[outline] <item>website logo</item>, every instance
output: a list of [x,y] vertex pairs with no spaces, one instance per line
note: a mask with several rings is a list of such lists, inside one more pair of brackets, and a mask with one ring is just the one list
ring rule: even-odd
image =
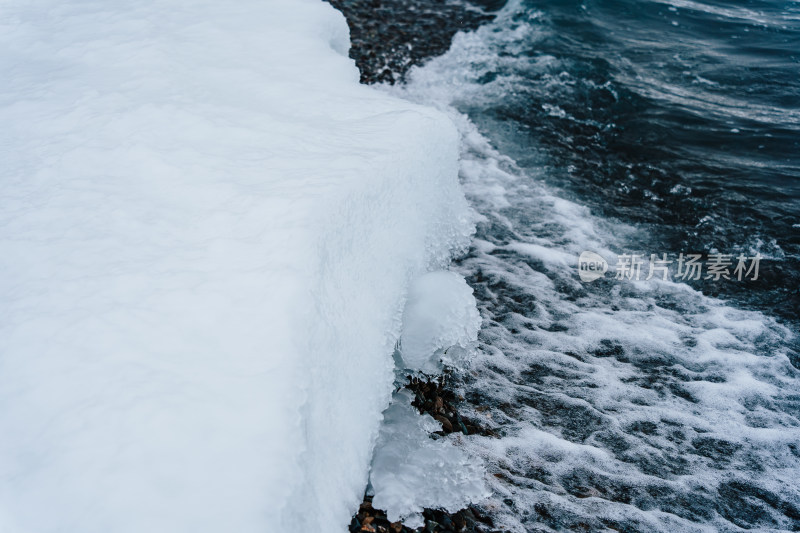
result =
[[578,271],[581,281],[586,282],[591,282],[604,276],[608,269],[608,263],[603,257],[596,253],[588,251],[585,251],[580,254],[578,264]]
[[[649,262],[642,254],[621,254],[617,256],[614,279],[626,281],[648,281],[655,278],[665,281],[731,280],[740,281],[755,281],[759,279],[759,271],[762,258],[759,252],[751,257],[741,253],[737,256],[714,252],[705,257],[701,254],[679,254],[672,260],[668,254],[650,254]],[[603,257],[593,252],[585,251],[580,254],[578,264],[578,273],[582,282],[590,282],[602,278],[609,269],[609,265]]]

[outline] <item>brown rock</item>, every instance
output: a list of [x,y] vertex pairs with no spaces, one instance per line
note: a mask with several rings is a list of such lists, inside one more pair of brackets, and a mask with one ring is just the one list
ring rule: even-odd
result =
[[437,413],[443,413],[444,409],[444,401],[442,397],[437,395],[434,406],[434,411]]
[[448,419],[441,415],[438,414],[434,416],[434,418],[441,423],[446,434],[447,433],[451,433],[453,432],[453,428],[452,424]]

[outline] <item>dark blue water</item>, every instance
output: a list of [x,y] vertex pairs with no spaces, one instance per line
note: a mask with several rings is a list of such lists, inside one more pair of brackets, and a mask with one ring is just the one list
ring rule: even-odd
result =
[[[531,58],[484,73],[483,83],[507,80],[506,97],[468,109],[475,120],[489,130],[505,132],[494,136],[502,151],[513,156],[521,166],[541,166],[544,151],[547,182],[564,190],[597,213],[624,221],[649,224],[649,235],[637,248],[647,253],[697,253],[762,254],[761,278],[753,283],[692,283],[705,293],[729,298],[798,324],[800,317],[800,2],[767,0],[720,2],[614,0],[592,1],[524,1],[509,24],[534,23],[539,29],[530,41],[508,41],[508,49],[496,53]],[[541,59],[552,61],[553,68],[541,68]]]
[[[485,430],[462,444],[486,464],[493,496],[482,506],[502,531],[635,531],[639,532],[800,531],[800,299],[800,4],[793,2],[746,2],[618,0],[511,0],[490,25],[456,37],[449,52],[413,72],[398,93],[449,112],[464,136],[461,176],[467,196],[480,217],[471,251],[456,266],[474,289],[483,320],[477,351],[470,367],[455,374],[464,417]],[[577,278],[577,256],[586,249],[603,254],[742,254],[763,256],[758,280],[703,280],[673,283],[635,283],[608,276],[588,284]]]

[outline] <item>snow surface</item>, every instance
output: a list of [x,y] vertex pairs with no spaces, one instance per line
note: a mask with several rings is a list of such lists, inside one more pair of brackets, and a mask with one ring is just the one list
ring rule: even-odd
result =
[[425,525],[422,514],[423,508],[441,508],[455,512],[487,497],[489,493],[484,482],[485,472],[481,464],[448,439],[433,440],[429,437],[430,433],[441,430],[441,424],[429,415],[420,415],[411,404],[414,395],[405,388],[395,394],[391,407],[387,409],[373,460],[370,482],[374,492],[373,505],[377,508],[386,510],[388,519],[393,522],[403,519],[405,526],[414,527]]
[[457,178],[458,134],[446,116],[358,85],[358,72],[346,53],[349,45],[346,21],[332,7],[317,0],[57,2],[53,0],[4,0],[0,12],[0,355],[0,531],[6,533],[247,532],[342,531],[360,501],[381,416],[391,397],[393,374],[392,352],[398,337],[408,281],[443,264],[467,243],[473,225]]
[[461,275],[447,270],[427,273],[415,280],[411,287],[403,316],[403,326],[400,342],[400,351],[402,359],[407,369],[423,371],[430,374],[439,372],[441,368],[439,363],[445,351],[452,347],[466,348],[468,344],[475,342],[480,328],[481,319],[472,290]]

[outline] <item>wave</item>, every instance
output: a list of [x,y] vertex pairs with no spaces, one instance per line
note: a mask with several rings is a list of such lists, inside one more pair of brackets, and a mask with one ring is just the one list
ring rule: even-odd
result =
[[538,13],[513,2],[490,24],[473,33],[458,35],[448,53],[411,72],[407,86],[386,90],[449,113],[462,133],[461,179],[471,205],[481,217],[470,252],[456,267],[474,289],[483,320],[477,356],[458,375],[459,392],[466,400],[466,415],[491,436],[469,436],[465,448],[486,463],[493,495],[484,505],[500,529],[512,531],[567,530],[725,531],[752,528],[787,530],[800,527],[800,492],[795,481],[800,473],[800,376],[796,333],[763,312],[738,309],[734,304],[702,294],[685,284],[659,281],[631,282],[606,278],[587,285],[577,278],[577,255],[588,250],[609,258],[619,253],[645,253],[650,227],[599,216],[573,196],[547,183],[553,165],[544,146],[531,141],[524,166],[495,147],[526,132],[506,129],[503,120],[487,120],[485,108],[500,109],[504,99],[519,99],[520,80],[534,73],[544,86],[565,82],[557,75],[542,76],[540,71],[558,72],[559,59],[548,55],[528,56],[520,52],[547,35]]

